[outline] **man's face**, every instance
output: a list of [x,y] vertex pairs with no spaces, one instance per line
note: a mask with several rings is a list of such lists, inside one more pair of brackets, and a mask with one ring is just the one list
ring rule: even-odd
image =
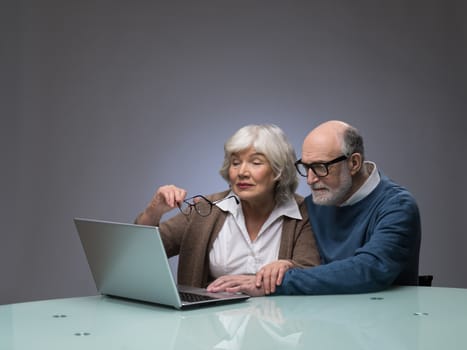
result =
[[314,203],[318,205],[332,205],[336,206],[341,204],[347,199],[352,187],[352,177],[346,165],[346,162],[341,162],[330,166],[328,175],[324,177],[318,177],[310,170],[307,177],[307,182],[310,187],[313,200]]
[[[320,205],[339,205],[345,201],[350,195],[352,187],[352,179],[347,160],[328,165],[328,175],[321,177],[317,176],[310,168],[307,173],[307,183],[310,187],[313,200],[314,203]],[[339,143],[322,142],[322,140],[312,138],[304,142],[302,150],[302,162],[307,164],[316,163],[326,163],[342,155],[342,151]]]

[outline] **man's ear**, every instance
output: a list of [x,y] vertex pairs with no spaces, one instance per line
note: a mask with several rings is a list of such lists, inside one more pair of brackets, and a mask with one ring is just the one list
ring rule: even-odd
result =
[[363,162],[362,155],[359,153],[353,153],[349,158],[348,165],[349,163],[349,169],[351,173],[351,175],[354,175],[359,172],[362,166]]

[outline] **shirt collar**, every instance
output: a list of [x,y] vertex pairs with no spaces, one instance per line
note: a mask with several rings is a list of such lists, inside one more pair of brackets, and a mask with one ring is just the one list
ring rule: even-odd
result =
[[[228,200],[223,200],[218,203],[214,204],[222,210],[228,212],[232,213],[234,215],[236,214],[240,205],[239,203],[238,206],[236,201],[232,199]],[[238,202],[240,202],[238,196],[236,196],[231,190],[225,198],[229,197],[233,195],[237,198]]]
[[[279,205],[276,205],[271,214],[269,219],[275,219],[282,216],[286,216],[295,219],[302,219],[302,217],[297,203],[293,196],[284,202]],[[241,204],[237,205],[234,200],[225,200],[227,201],[222,201],[216,204],[221,210],[229,212],[235,216],[236,216],[241,209]],[[227,196],[236,195],[231,191]]]
[[349,198],[340,206],[347,206],[352,205],[358,202],[363,199],[367,196],[376,188],[380,181],[380,176],[375,163],[368,161],[364,161],[364,165],[372,167],[372,170],[369,176],[360,188]]

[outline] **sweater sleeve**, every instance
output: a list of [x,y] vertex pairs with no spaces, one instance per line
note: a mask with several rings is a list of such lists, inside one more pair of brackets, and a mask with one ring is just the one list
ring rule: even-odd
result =
[[378,291],[386,288],[392,284],[409,264],[416,260],[415,273],[418,274],[418,257],[420,242],[420,221],[417,205],[411,196],[405,196],[392,199],[385,205],[383,210],[377,212],[370,234],[369,240],[354,252],[353,256],[311,268],[297,268],[287,271],[281,286],[277,287],[275,294],[307,294],[311,295],[328,294],[361,293]]

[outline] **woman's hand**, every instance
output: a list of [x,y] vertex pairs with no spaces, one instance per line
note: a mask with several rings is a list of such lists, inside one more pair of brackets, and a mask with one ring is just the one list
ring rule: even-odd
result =
[[263,288],[257,288],[255,284],[256,280],[256,275],[226,275],[218,278],[209,285],[208,284],[207,291],[210,292],[224,292],[235,293],[242,292],[251,296],[264,296]]
[[148,204],[143,213],[137,218],[136,223],[146,225],[159,225],[160,220],[163,214],[173,209],[186,198],[187,191],[174,185],[166,185],[160,187],[153,196],[151,200]]

